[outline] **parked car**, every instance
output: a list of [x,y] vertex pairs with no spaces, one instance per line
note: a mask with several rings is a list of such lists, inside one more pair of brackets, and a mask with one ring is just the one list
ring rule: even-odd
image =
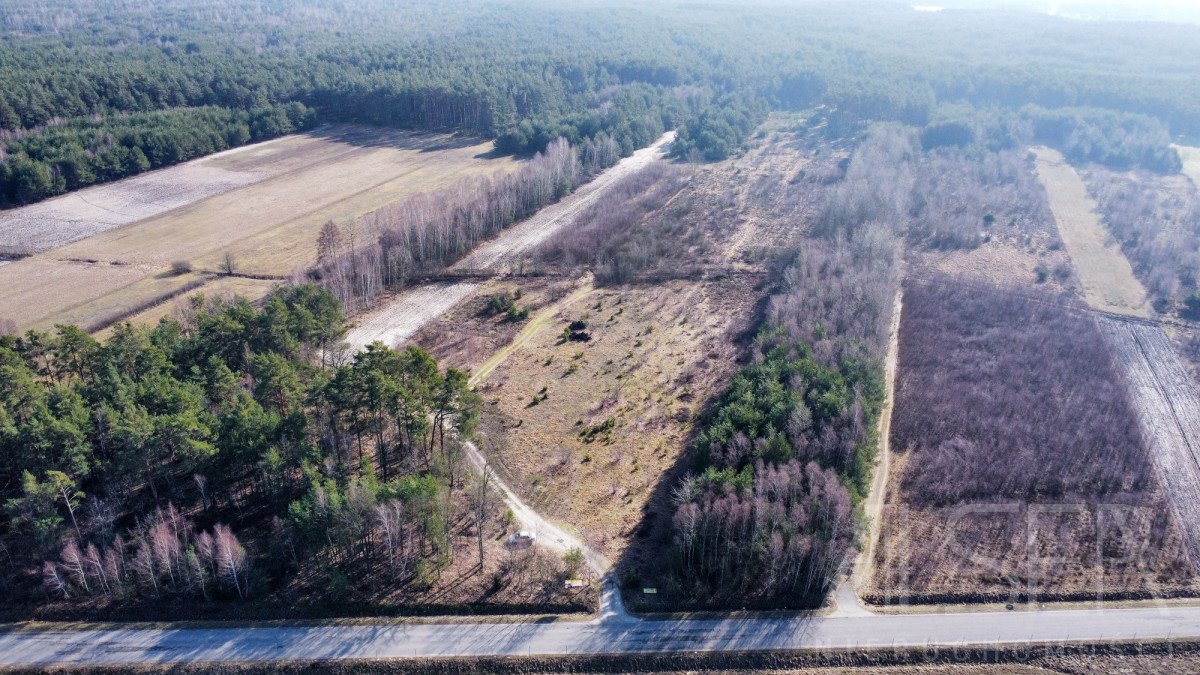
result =
[[529,531],[519,531],[509,536],[507,540],[507,545],[514,548],[526,548],[532,546],[536,539],[536,534]]

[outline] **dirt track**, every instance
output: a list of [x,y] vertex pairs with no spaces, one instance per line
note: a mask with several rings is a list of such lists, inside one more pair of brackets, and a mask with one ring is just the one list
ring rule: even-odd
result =
[[1137,411],[1139,421],[1155,462],[1160,481],[1171,498],[1173,510],[1184,537],[1193,565],[1200,563],[1200,397],[1190,375],[1179,359],[1163,329],[1153,324],[1101,317],[1097,321],[1124,373],[1131,401]]
[[1200,188],[1200,147],[1177,146],[1174,146],[1183,162],[1183,173],[1189,177]]
[[652,145],[636,152],[596,177],[573,194],[543,209],[533,216],[505,230],[502,234],[478,247],[470,254],[452,266],[451,271],[486,271],[497,272],[569,224],[612,185],[643,168],[655,159],[660,158],[663,150],[674,138],[674,131],[667,133]]
[[405,292],[393,301],[347,333],[346,342],[357,351],[376,341],[382,342],[389,347],[394,347],[411,336],[422,326],[450,309],[477,288],[477,283],[434,284],[418,287]]
[[[523,221],[503,231],[496,237],[478,247],[470,254],[451,267],[451,272],[472,272],[502,274],[508,264],[562,228],[570,225],[583,210],[609,187],[661,156],[664,149],[674,137],[674,132],[669,132],[652,145],[635,153],[612,167],[572,194]],[[348,333],[346,340],[356,350],[375,340],[380,340],[389,346],[394,346],[411,336],[424,325],[443,314],[469,295],[478,284],[458,283],[450,285],[440,284],[408,289],[382,307],[364,316],[359,325]]]

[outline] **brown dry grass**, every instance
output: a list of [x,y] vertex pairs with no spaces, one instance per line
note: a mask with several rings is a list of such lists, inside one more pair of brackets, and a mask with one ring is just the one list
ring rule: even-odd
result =
[[[802,234],[813,203],[800,209],[796,194],[812,192],[811,184],[790,184],[810,162],[811,150],[801,147],[790,134],[766,133],[744,157],[701,168],[668,209],[683,201],[691,205],[681,217],[701,234],[705,245],[672,251],[666,267],[704,270],[703,277],[596,290],[587,278],[511,279],[485,284],[472,297],[416,335],[415,341],[448,363],[487,375],[478,388],[485,402],[481,447],[526,502],[553,520],[569,525],[598,551],[615,560],[652,521],[670,518],[669,488],[681,468],[697,415],[727,384],[742,352],[739,344],[753,324],[758,301],[769,292],[762,285],[768,259]],[[520,287],[531,317],[518,325],[480,315],[489,294]],[[563,341],[562,331],[574,320],[586,321],[590,342]],[[767,127],[787,124],[776,118]]]
[[150,276],[144,267],[63,261],[38,256],[25,259],[0,267],[0,319],[13,321],[20,328],[46,328],[63,320],[58,317],[78,316],[77,307],[93,303],[107,295],[112,295],[111,305],[120,305],[125,299],[124,290]]
[[[680,460],[700,405],[720,391],[735,368],[738,351],[734,339],[745,329],[753,309],[753,281],[741,277],[717,282],[676,281],[657,287],[595,291],[562,310],[499,363],[479,390],[487,405],[485,443],[497,464],[534,507],[557,521],[569,523],[606,556],[618,557],[642,519],[646,507],[664,473]],[[590,342],[562,341],[561,331],[573,320],[586,321]]]
[[435,320],[425,325],[412,335],[410,342],[427,350],[440,362],[450,367],[478,371],[479,367],[511,343],[529,325],[529,321],[510,321],[504,314],[494,315],[488,310],[488,301],[493,295],[521,293],[517,306],[528,309],[533,317],[560,301],[578,287],[578,280],[554,277],[529,277],[491,280],[480,284],[472,294]]
[[[517,163],[510,158],[490,158],[490,144],[438,135],[332,126],[307,135],[289,137],[228,152],[202,161],[223,171],[248,172],[270,176],[252,184],[233,189],[140,221],[103,232],[66,246],[3,266],[0,318],[13,321],[21,328],[70,321],[98,329],[133,308],[145,307],[168,296],[185,278],[163,276],[175,261],[188,261],[200,272],[217,272],[227,251],[234,257],[237,272],[284,277],[310,264],[315,256],[317,232],[326,221],[344,222],[406,195],[438,188],[467,177],[512,169]],[[77,265],[66,260],[93,260],[104,263],[122,262],[120,274],[107,269],[108,265]],[[120,190],[121,182],[105,188]]]
[[1074,279],[1072,275],[1070,258],[1060,244],[1043,237],[1028,237],[1014,234],[1009,236],[995,236],[975,249],[942,251],[911,251],[908,257],[913,264],[914,273],[918,275],[930,273],[999,285],[1026,284],[1037,284],[1039,268],[1047,271],[1044,285],[1056,291],[1074,289]]
[[[152,326],[164,318],[181,318],[190,304],[190,298],[197,294],[210,298],[230,299],[234,297],[241,297],[254,302],[263,298],[278,285],[277,281],[253,279],[241,277],[218,277],[203,282],[202,284],[183,293],[175,294],[165,300],[139,312],[120,318],[138,326]],[[112,325],[96,333],[97,339],[105,339],[111,334]],[[196,275],[187,275],[193,279]]]
[[1102,224],[1095,204],[1078,174],[1057,151],[1044,147],[1034,148],[1039,174],[1047,191],[1060,235],[1073,260],[1083,297],[1091,307],[1109,312],[1144,317],[1152,316],[1145,289],[1134,275],[1130,264]]
[[[876,555],[877,574],[863,591],[871,602],[904,604],[1050,601],[1145,597],[1166,598],[1196,593],[1177,528],[1171,528],[1167,540],[1153,550],[1147,548],[1155,522],[1170,517],[1160,493],[1131,495],[1102,505],[1083,499],[1050,504],[1031,504],[1006,501],[997,504],[967,503],[954,507],[914,507],[906,502],[898,484],[908,466],[907,456],[894,454],[880,542]],[[914,556],[910,542],[936,542],[935,555]],[[1097,533],[1103,543],[1104,557],[1098,555]]]

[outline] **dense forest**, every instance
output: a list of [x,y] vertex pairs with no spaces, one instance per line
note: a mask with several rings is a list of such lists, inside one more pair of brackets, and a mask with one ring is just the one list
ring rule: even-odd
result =
[[347,576],[385,568],[384,585],[428,584],[450,560],[448,538],[452,514],[470,487],[455,433],[470,434],[479,404],[462,371],[440,369],[430,355],[414,347],[397,352],[375,345],[350,357],[338,346],[344,330],[341,308],[330,293],[305,285],[277,290],[259,309],[244,301],[195,300],[185,320],[165,320],[153,328],[120,327],[102,344],[74,328],[0,338],[0,498],[8,525],[3,536],[5,569],[0,590],[7,602],[50,599],[119,603],[173,598],[248,599],[287,583],[299,570],[324,570],[326,589],[350,588]]
[[749,3],[702,7],[655,3],[533,3],[517,14],[502,2],[408,2],[401,8],[382,0],[348,4],[325,0],[270,4],[228,0],[199,7],[181,0],[125,5],[19,0],[0,9],[0,127],[3,147],[0,197],[6,205],[26,203],[92,182],[128,175],[164,163],[328,121],[468,132],[493,138],[504,152],[536,152],[560,136],[575,145],[602,134],[616,140],[624,155],[673,126],[681,130],[676,154],[714,160],[736,152],[767,109],[827,104],[836,110],[830,125],[839,130],[875,118],[931,127],[929,140],[960,143],[974,130],[944,116],[945,107],[964,104],[1013,116],[1023,132],[1060,147],[1072,158],[1172,171],[1176,162],[1163,139],[1200,136],[1200,76],[1189,65],[1200,61],[1198,27],[1161,24],[1087,23],[1021,12],[915,12],[905,3]]

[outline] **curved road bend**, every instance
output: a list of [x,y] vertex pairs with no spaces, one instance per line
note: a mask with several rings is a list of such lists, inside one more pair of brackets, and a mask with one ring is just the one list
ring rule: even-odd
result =
[[1200,606],[1132,609],[800,618],[769,618],[651,621],[620,615],[587,622],[494,624],[423,624],[396,626],[336,626],[255,628],[29,631],[0,634],[0,665],[32,667],[76,663],[99,664],[165,663],[199,661],[319,660],[502,655],[543,655],[715,650],[762,650],[842,648],[938,647],[1075,640],[1090,641],[1117,638],[1200,638]]

